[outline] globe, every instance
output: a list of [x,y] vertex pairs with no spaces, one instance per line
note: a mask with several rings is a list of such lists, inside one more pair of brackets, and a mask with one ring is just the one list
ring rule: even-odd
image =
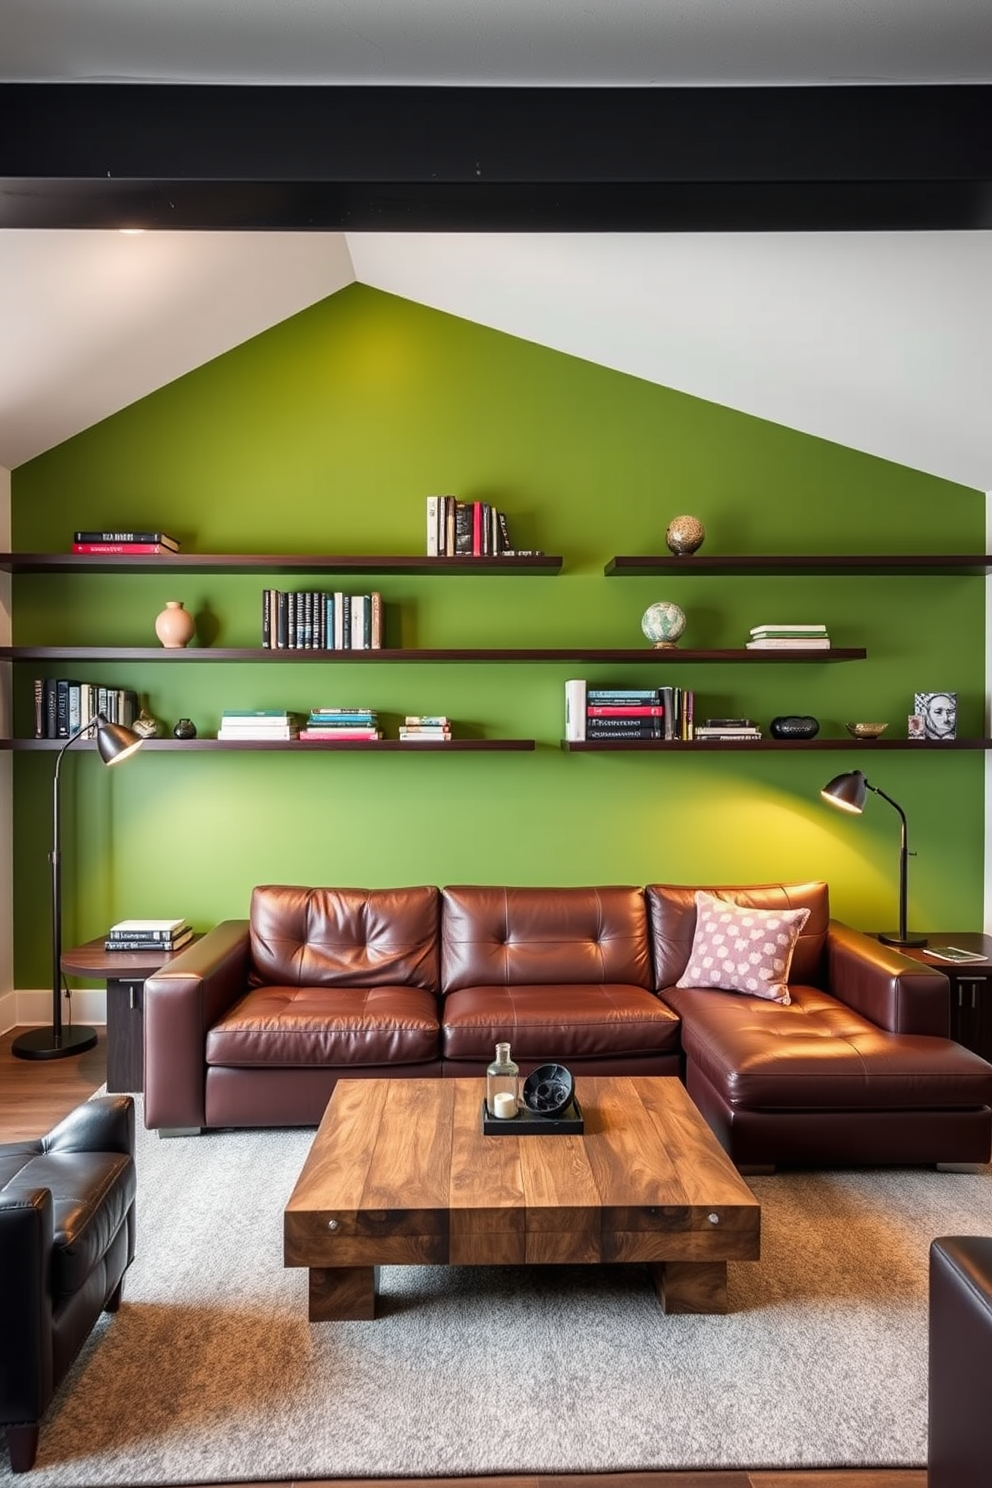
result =
[[645,611],[641,621],[641,627],[644,634],[657,648],[675,647],[685,628],[686,616],[679,606],[671,602],[662,601],[653,604]]

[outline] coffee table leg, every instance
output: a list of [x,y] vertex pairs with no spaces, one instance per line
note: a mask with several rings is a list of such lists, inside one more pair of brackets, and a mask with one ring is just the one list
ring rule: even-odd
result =
[[727,1291],[727,1262],[651,1262],[648,1267],[663,1311],[669,1314],[722,1314],[728,1312]]
[[371,1320],[375,1319],[379,1267],[309,1268],[309,1318],[310,1322],[333,1321]]

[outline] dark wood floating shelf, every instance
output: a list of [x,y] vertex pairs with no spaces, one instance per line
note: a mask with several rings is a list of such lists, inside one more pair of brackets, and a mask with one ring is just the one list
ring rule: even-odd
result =
[[698,554],[683,556],[620,556],[610,559],[603,569],[607,577],[664,575],[681,577],[771,575],[817,575],[920,576],[942,574],[987,574],[992,572],[992,555],[833,555],[705,556]]
[[285,573],[353,573],[410,575],[449,574],[471,575],[490,574],[558,574],[564,562],[561,556],[452,557],[282,554],[209,554],[180,552],[174,555],[0,553],[0,570],[13,573],[86,572],[105,574],[117,572],[193,573],[198,572]]
[[793,662],[810,663],[861,660],[867,656],[866,648],[832,648],[828,650],[771,650],[725,649],[705,650],[637,648],[605,649],[576,646],[552,649],[402,649],[356,650],[262,649],[217,647],[197,648],[70,646],[30,646],[26,647],[0,647],[0,659],[43,662],[154,661],[176,662],[320,662],[324,663],[509,662],[525,663],[575,661],[668,664],[723,662]]
[[805,740],[778,740],[771,738],[735,741],[698,740],[688,741],[640,739],[561,741],[562,750],[568,752],[693,752],[697,753],[783,751],[855,751],[866,753],[881,750],[906,750],[918,753],[941,753],[953,750],[992,750],[992,739],[961,739],[950,741],[923,741],[894,738],[890,739],[858,740],[851,738],[819,738]]
[[[328,741],[322,740],[221,740],[211,736],[186,740],[163,738],[145,740],[142,751],[293,751],[297,753],[316,752],[404,752],[410,754],[429,752],[533,752],[537,741],[529,739],[482,738],[439,740],[410,743],[397,739]],[[0,741],[0,749],[18,751],[53,751],[65,746],[65,739],[16,739]],[[81,739],[72,749],[95,750],[95,743]]]

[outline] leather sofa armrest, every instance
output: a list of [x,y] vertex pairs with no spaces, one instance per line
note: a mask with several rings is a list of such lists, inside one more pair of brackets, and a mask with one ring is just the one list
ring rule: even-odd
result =
[[224,920],[144,982],[144,1120],[147,1128],[193,1129],[205,1126],[206,1036],[211,1026],[247,991],[250,955],[249,920]]
[[65,1152],[117,1152],[134,1156],[134,1100],[129,1095],[108,1095],[94,1098],[81,1104],[52,1129],[42,1141],[44,1151]]
[[841,1001],[880,1027],[894,1033],[950,1037],[950,983],[943,973],[903,955],[895,948],[884,945],[867,934],[836,920],[830,920],[827,941],[828,991]]
[[0,1377],[4,1382],[0,1400],[0,1422],[14,1424],[38,1420],[46,1407],[54,1389],[53,1326],[50,1281],[54,1243],[54,1203],[50,1189],[40,1188],[16,1197],[0,1195],[0,1314],[3,1318],[3,1328],[0,1332]]
[[992,1237],[945,1237],[932,1240],[929,1258],[929,1374],[928,1483],[931,1488],[986,1488],[992,1478],[992,1429],[988,1408],[988,1383],[992,1373]]

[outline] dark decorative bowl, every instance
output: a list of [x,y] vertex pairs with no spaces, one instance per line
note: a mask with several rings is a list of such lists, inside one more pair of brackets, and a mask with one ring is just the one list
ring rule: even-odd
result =
[[567,1068],[558,1064],[547,1064],[538,1068],[525,1080],[522,1093],[523,1103],[530,1111],[543,1116],[555,1116],[566,1110],[574,1097],[574,1078]]
[[769,732],[773,738],[784,740],[797,739],[810,739],[815,737],[819,731],[819,721],[812,716],[792,715],[773,718],[769,726]]

